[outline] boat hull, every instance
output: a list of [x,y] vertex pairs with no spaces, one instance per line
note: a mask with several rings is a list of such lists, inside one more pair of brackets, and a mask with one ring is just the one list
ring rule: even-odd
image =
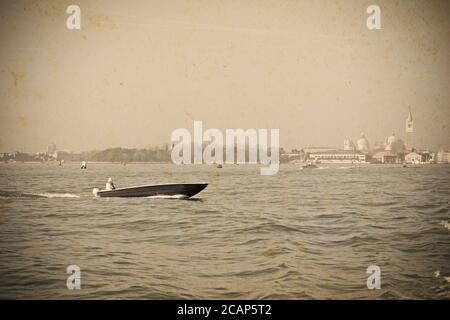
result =
[[173,184],[155,185],[141,186],[125,188],[121,188],[107,191],[108,190],[98,191],[96,194],[97,196],[102,197],[151,197],[155,196],[182,197],[188,198],[193,196],[201,191],[208,186],[206,183],[200,183],[196,184]]

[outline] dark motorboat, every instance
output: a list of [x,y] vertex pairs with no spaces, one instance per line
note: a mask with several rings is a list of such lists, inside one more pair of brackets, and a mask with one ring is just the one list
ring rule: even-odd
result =
[[195,184],[169,184],[155,185],[139,186],[124,188],[119,188],[112,190],[100,190],[96,188],[93,189],[93,195],[101,197],[156,197],[179,198],[189,198],[193,196],[201,191],[207,187],[208,183],[197,183]]

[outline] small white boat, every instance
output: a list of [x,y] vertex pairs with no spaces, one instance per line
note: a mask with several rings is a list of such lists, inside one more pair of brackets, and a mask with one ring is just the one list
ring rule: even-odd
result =
[[310,162],[307,163],[301,166],[303,167],[299,168],[302,170],[307,169],[314,169],[318,168],[318,166]]

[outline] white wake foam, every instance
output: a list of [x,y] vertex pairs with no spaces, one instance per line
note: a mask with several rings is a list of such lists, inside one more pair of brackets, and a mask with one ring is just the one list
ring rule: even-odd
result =
[[177,195],[160,195],[145,197],[148,199],[183,199],[188,197],[185,195],[179,194]]
[[34,193],[36,194],[31,194],[33,195],[41,197],[52,198],[80,198],[80,196],[75,194],[67,193]]

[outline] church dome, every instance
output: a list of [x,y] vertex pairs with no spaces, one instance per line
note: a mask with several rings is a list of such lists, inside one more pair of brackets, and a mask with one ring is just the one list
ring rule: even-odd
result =
[[399,139],[395,136],[394,132],[392,135],[387,138],[387,144],[390,145],[397,142]]
[[355,146],[352,140],[348,139],[347,139],[345,140],[344,141],[344,150],[355,150]]
[[369,142],[365,137],[364,133],[361,133],[361,137],[357,140],[357,150],[360,151],[369,151]]
[[385,150],[387,151],[391,151],[395,153],[400,153],[404,151],[405,149],[405,145],[403,141],[395,136],[395,134],[392,134],[391,136],[386,139],[386,146]]

